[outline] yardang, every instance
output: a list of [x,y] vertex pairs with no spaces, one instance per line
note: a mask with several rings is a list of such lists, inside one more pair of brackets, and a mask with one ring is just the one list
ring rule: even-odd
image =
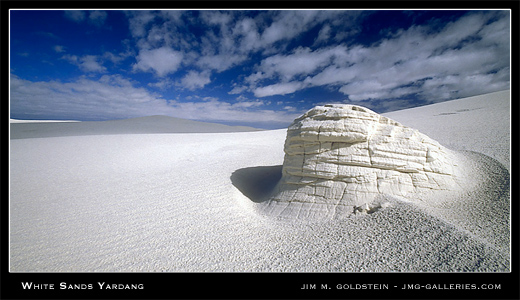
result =
[[432,190],[447,191],[460,189],[458,181],[463,174],[459,169],[457,154],[416,130],[404,126],[399,123],[360,106],[335,104],[315,107],[297,119],[289,126],[284,148],[285,154],[281,179],[272,198],[264,204],[263,210],[271,215],[287,217],[307,218],[318,217],[342,217],[357,213],[371,213],[388,206],[384,195],[407,199],[413,194]]

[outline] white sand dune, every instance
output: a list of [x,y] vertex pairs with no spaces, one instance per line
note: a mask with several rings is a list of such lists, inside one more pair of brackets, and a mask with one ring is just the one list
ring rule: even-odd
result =
[[243,126],[230,126],[221,124],[195,121],[165,116],[149,116],[129,119],[106,121],[90,121],[86,122],[68,121],[39,121],[11,120],[10,139],[69,136],[96,135],[133,134],[172,133],[210,133],[229,132],[258,131],[255,128]]
[[75,122],[79,122],[81,121],[71,120],[32,120],[14,119],[10,119],[10,123],[12,124],[15,123],[66,123]]
[[[286,130],[212,133],[178,133],[127,131],[117,135],[109,122],[96,129],[97,134],[81,135],[63,123],[56,123],[53,135],[35,126],[33,135],[11,132],[10,167],[10,270],[14,272],[112,271],[237,271],[388,272],[392,271],[423,272],[469,271],[474,272],[506,272],[510,271],[509,120],[509,91],[495,93],[385,114],[403,124],[417,129],[451,149],[460,150],[473,166],[474,176],[487,183],[455,198],[439,202],[438,207],[424,207],[419,204],[397,201],[385,210],[341,220],[319,221],[282,221],[259,215],[256,210],[280,177]],[[128,121],[128,127],[136,128],[134,121]]]

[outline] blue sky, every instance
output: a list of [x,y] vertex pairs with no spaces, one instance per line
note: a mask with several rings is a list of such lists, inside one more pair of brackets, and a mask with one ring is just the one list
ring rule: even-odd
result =
[[162,115],[236,125],[246,125],[272,129],[285,127],[297,116],[316,105],[328,103],[347,103],[365,106],[379,113],[502,90],[510,88],[510,12],[506,10],[465,11],[429,10],[223,10],[166,10],[156,11],[134,10],[10,10],[10,118],[39,119],[109,120],[154,115]]

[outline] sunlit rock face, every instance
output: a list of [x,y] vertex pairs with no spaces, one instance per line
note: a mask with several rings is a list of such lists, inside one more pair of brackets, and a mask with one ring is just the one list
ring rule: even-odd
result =
[[455,153],[445,148],[435,141],[415,130],[360,106],[338,105],[317,106],[295,120],[288,129],[284,150],[285,154],[281,179],[271,199],[264,203],[263,211],[271,215],[302,218],[342,217],[360,213],[371,213],[386,207],[385,196],[394,196],[406,199],[421,191],[444,190],[454,190],[458,188],[456,170],[458,165]]

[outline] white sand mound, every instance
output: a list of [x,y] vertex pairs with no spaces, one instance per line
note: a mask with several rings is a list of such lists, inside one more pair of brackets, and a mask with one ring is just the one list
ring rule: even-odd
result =
[[[266,199],[281,177],[281,168],[284,158],[283,145],[287,130],[225,133],[87,135],[16,139],[10,140],[10,272],[121,271],[125,272],[192,271],[267,271],[358,272],[427,271],[509,272],[510,268],[509,197],[509,173],[502,160],[478,149],[477,144],[490,145],[486,150],[501,149],[498,153],[508,153],[509,145],[501,138],[509,133],[509,124],[500,120],[471,128],[474,124],[491,121],[486,115],[508,110],[508,94],[497,93],[413,109],[419,120],[391,117],[403,124],[419,130],[449,148],[466,151],[463,156],[483,185],[454,197],[439,197],[435,205],[387,199],[392,205],[369,214],[338,220],[333,219],[319,222],[281,221],[259,215],[256,210]],[[441,125],[445,131],[427,132],[419,123],[436,119],[450,121]],[[456,141],[445,135],[463,130],[469,137]],[[481,109],[436,116],[439,110],[449,112],[477,106]],[[501,135],[478,131],[489,127]],[[473,141],[472,134],[479,140]]]
[[69,136],[96,135],[133,134],[174,133],[208,133],[231,132],[255,131],[260,130],[251,127],[241,126],[230,126],[221,124],[189,120],[165,116],[150,116],[136,118],[119,120],[105,121],[70,122],[41,121],[35,122],[25,122],[15,121],[10,124],[10,139],[35,138]]
[[360,106],[335,104],[315,107],[296,119],[289,127],[285,144],[285,155],[281,180],[274,195],[266,204],[265,210],[268,214],[290,218],[336,218],[347,217],[354,213],[371,213],[387,206],[383,199],[385,194],[412,199],[419,193],[434,191],[459,191],[468,171],[459,161],[458,155],[445,148],[435,141],[417,131]]

